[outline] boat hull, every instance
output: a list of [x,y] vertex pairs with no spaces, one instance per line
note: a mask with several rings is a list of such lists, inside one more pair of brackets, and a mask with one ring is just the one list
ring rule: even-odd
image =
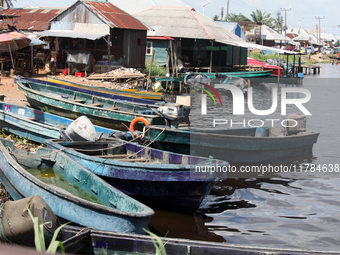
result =
[[319,133],[309,132],[299,135],[294,135],[279,137],[255,137],[256,128],[230,129],[221,130],[213,129],[203,129],[195,131],[167,129],[163,132],[164,127],[151,127],[148,131],[146,135],[150,140],[155,140],[158,147],[163,150],[176,151],[180,153],[191,155],[207,157],[212,156],[217,159],[224,160],[234,163],[251,163],[271,161],[279,159],[283,160],[292,156],[307,154],[311,154],[314,142],[316,144]]
[[[86,230],[80,233],[80,228],[65,226],[62,235],[62,242],[66,253],[73,253],[78,252],[82,254],[102,254],[104,248],[108,254],[132,254],[156,254],[156,249],[154,245],[155,240],[154,237],[147,235],[141,236],[143,235],[120,234],[100,231],[94,229]],[[202,255],[239,255],[274,254],[278,255],[319,254],[340,254],[336,251],[296,249],[273,248],[257,247],[256,245],[248,246],[231,244],[213,241],[211,242],[205,241],[201,241],[179,238],[158,237],[163,244],[167,255],[185,255],[189,254]]]
[[[62,150],[66,154],[80,164],[88,169],[92,169],[93,172],[118,189],[127,194],[149,205],[168,210],[186,212],[190,213],[195,211],[210,192],[216,182],[222,179],[213,174],[199,178],[191,176],[192,166],[197,166],[201,162],[206,162],[207,158],[197,157],[190,157],[176,153],[171,153],[164,151],[153,149],[147,149],[143,152],[144,146],[133,144],[129,144],[125,145],[130,153],[144,153],[152,156],[156,155],[160,158],[168,157],[171,162],[176,159],[177,163],[166,163],[162,164],[146,163],[134,163],[118,161],[113,159],[103,159],[77,152],[74,148],[89,150],[89,147],[84,147],[84,142],[71,142],[59,140],[46,140],[47,146],[58,150]],[[218,161],[212,163],[228,165],[228,162]],[[183,165],[179,163],[183,161],[188,161],[188,163]],[[94,151],[99,148],[93,147]],[[70,146],[74,149],[68,148]]]
[[[90,175],[90,172],[71,159],[61,152],[57,152],[53,150],[45,148],[41,148],[35,153],[20,152],[13,147],[13,143],[7,140],[1,139],[0,146],[0,180],[13,199],[17,200],[35,195],[40,195],[46,202],[57,216],[80,225],[108,231],[143,234],[148,225],[150,218],[154,213],[151,209],[138,202],[115,189],[96,176]],[[37,177],[29,173],[25,168],[31,168],[35,169],[42,168],[53,168],[54,173],[59,172],[64,172],[63,176],[72,182],[77,183],[87,176],[86,183],[82,183],[79,189],[87,190],[92,195],[86,199],[77,196],[61,188],[46,183],[40,180],[48,177]],[[10,154],[9,151],[16,154],[14,159]],[[136,207],[130,211],[126,209]],[[92,201],[101,201],[99,204]]]
[[[84,115],[90,119],[94,125],[102,126],[115,129],[125,129],[122,125],[122,123],[129,125],[131,121],[137,117],[144,117],[152,124],[164,124],[164,119],[158,115],[154,115],[152,111],[148,107],[131,104],[122,103],[107,99],[69,90],[46,85],[28,82],[22,82],[18,81],[18,89],[26,96],[27,100],[32,107],[39,109],[46,109],[47,107],[48,112],[69,118],[74,119]],[[78,103],[75,98],[82,98],[78,100],[91,102],[91,104]],[[103,107],[93,106],[93,102],[103,105]],[[136,129],[142,129],[143,125],[137,124]],[[119,109],[108,109],[115,107]]]
[[[56,139],[60,138],[60,129],[67,128],[74,120],[55,115],[31,108],[2,102],[0,102],[0,127],[9,132],[16,135],[38,143],[44,144],[47,139]],[[120,131],[118,131],[98,126],[94,126],[96,131],[97,137],[102,133],[102,137],[109,137],[111,133],[116,133]],[[130,133],[125,133],[127,140],[131,139]]]
[[48,81],[31,78],[18,76],[14,76],[14,81],[17,85],[17,81],[24,80],[29,82],[33,82],[45,85],[53,86],[71,90],[92,95],[120,101],[125,102],[129,102],[144,105],[149,105],[151,106],[156,105],[160,105],[163,103],[158,101],[149,99],[144,99],[136,97],[127,96],[111,93],[110,89],[105,89],[105,88],[89,86],[75,83],[67,82],[63,82],[62,80],[54,79],[49,79]]
[[81,88],[85,88],[97,91],[101,91],[106,93],[108,94],[121,96],[139,99],[156,100],[163,100],[165,96],[161,93],[145,91],[138,91],[135,89],[117,90],[113,89],[109,89],[101,87],[92,86],[75,83],[67,81],[66,81],[52,77],[48,77],[48,81],[50,82],[57,83],[62,85],[66,85]]

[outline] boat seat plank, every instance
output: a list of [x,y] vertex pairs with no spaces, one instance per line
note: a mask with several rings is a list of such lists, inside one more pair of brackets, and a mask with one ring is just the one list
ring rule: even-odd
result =
[[92,104],[88,104],[88,106],[101,107],[102,107],[102,104],[100,103],[94,103]]
[[115,155],[95,155],[95,157],[100,158],[122,158],[130,156],[127,154],[117,154]]
[[147,162],[147,159],[141,158],[133,158],[131,159],[116,159],[117,161],[132,162]]
[[73,102],[77,102],[76,103],[78,102],[79,103],[85,103],[85,100],[81,99],[76,99],[72,100],[69,101]]
[[116,107],[110,107],[105,109],[112,110],[120,110],[120,108]]

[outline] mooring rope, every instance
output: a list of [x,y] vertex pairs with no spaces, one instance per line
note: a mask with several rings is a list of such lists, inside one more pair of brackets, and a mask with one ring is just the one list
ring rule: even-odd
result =
[[62,151],[66,149],[68,148],[65,148],[51,152],[51,153],[40,155],[41,154],[37,155],[39,154],[33,155],[27,155],[16,153],[14,153],[12,152],[10,147],[6,147],[6,148],[11,155],[18,155],[22,157],[29,158],[44,157],[51,155],[55,153],[61,152]]

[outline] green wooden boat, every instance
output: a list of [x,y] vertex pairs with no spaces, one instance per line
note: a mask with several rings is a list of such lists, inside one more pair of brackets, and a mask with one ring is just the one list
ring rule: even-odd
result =
[[[148,120],[152,124],[164,124],[164,119],[153,112],[148,106],[112,100],[84,93],[38,83],[27,81],[18,80],[17,82],[18,88],[26,97],[31,106],[38,109],[44,109],[49,112],[54,114],[73,119],[75,119],[83,115],[87,116],[93,124],[114,129],[124,129],[122,123],[129,125],[131,121],[137,117],[143,117]],[[143,126],[137,123],[136,128],[141,130]]]
[[[273,70],[267,70],[263,71],[250,71],[232,72],[218,72],[219,74],[236,77],[245,78],[263,77],[267,77],[271,75],[272,71]],[[203,72],[199,73],[202,74],[206,75],[211,79],[212,79],[216,78],[215,73],[207,72]],[[183,74],[180,74],[180,76],[184,78],[184,77],[189,74],[187,73]]]

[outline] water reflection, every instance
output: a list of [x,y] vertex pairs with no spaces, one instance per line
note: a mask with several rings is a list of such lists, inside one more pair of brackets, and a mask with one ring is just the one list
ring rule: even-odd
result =
[[[307,130],[313,130],[320,133],[317,144],[313,146],[313,153],[303,156],[291,157],[283,161],[272,162],[276,165],[290,165],[303,172],[276,173],[269,177],[230,178],[223,182],[216,185],[195,215],[187,215],[158,211],[151,221],[151,226],[163,236],[169,231],[168,236],[223,242],[234,244],[280,248],[293,248],[315,250],[339,250],[340,244],[340,199],[339,172],[325,172],[311,171],[307,169],[311,164],[320,165],[335,165],[340,163],[340,115],[338,102],[340,93],[339,79],[324,79],[333,77],[340,78],[340,65],[321,64],[321,75],[306,76],[303,80],[303,84],[290,84],[288,80],[282,82],[280,88],[287,87],[302,86],[310,91],[313,98],[305,106],[313,114],[307,118]],[[277,87],[277,81],[251,81],[254,92],[254,107],[260,109],[269,109],[272,103],[271,98],[271,89]],[[232,113],[232,96],[223,93],[222,97],[224,108],[218,107],[208,100],[208,113],[218,114],[223,118],[236,118]],[[212,127],[211,120],[205,116],[201,116],[200,101],[197,101],[191,119],[191,123],[199,127]],[[255,117],[247,110],[245,115],[237,118],[249,120]],[[279,107],[269,118],[282,118]],[[289,106],[288,113],[299,110]],[[245,110],[248,104],[245,100]],[[290,95],[298,97],[302,95]]]

